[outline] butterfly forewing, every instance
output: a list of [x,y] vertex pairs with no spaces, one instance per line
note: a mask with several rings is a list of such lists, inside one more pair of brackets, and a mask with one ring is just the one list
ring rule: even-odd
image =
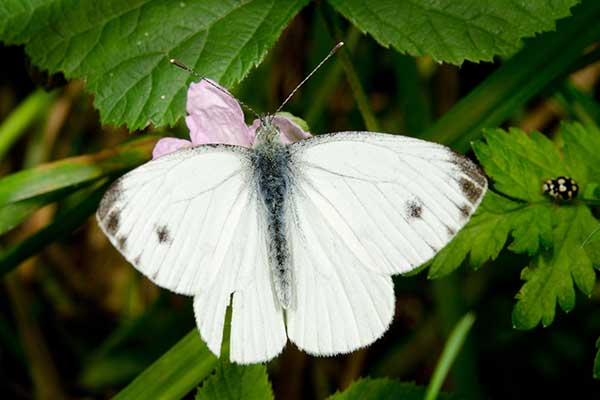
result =
[[487,188],[487,181],[472,162],[441,145],[401,136],[366,132],[343,132],[311,138],[291,145],[294,173],[291,201],[291,216],[292,266],[297,290],[296,305],[287,312],[288,337],[300,347],[316,355],[347,352],[368,344],[380,337],[387,328],[393,314],[394,297],[390,275],[410,271],[432,258],[466,223],[479,204]]
[[194,309],[199,329],[209,348],[217,355],[220,351],[226,309],[233,293],[234,305],[231,350],[231,359],[241,363],[257,362],[272,358],[282,350],[286,340],[282,311],[272,294],[270,279],[268,275],[267,243],[261,206],[249,166],[248,149],[234,146],[215,145],[181,150],[149,162],[121,177],[104,196],[97,213],[100,227],[129,262],[158,285],[178,293],[195,296]]

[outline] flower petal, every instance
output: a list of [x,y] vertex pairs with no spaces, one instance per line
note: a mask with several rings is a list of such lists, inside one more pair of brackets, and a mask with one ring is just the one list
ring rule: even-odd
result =
[[[293,143],[297,141],[309,138],[312,136],[309,132],[304,131],[301,127],[289,118],[285,116],[279,115],[275,115],[273,118],[273,124],[277,126],[280,130],[280,141],[284,144],[288,144]],[[260,125],[260,119],[255,119],[250,127],[251,133],[253,138],[254,138],[256,130]]]
[[204,79],[197,83],[192,83],[189,88],[187,96],[187,104],[186,108],[189,115],[185,118],[190,132],[190,136],[193,144],[223,143],[250,147],[254,139],[244,121],[244,114],[239,104],[227,90],[211,80]]
[[153,149],[152,154],[152,158],[155,159],[178,150],[182,148],[192,146],[191,142],[187,140],[169,137],[163,138],[158,141]]

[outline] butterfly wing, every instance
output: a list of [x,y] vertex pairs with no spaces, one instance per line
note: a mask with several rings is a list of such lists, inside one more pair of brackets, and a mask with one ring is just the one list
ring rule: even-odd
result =
[[[257,189],[252,180],[248,149],[236,146],[218,145],[205,145],[178,151],[151,161],[132,171],[117,180],[104,196],[97,213],[99,225],[115,247],[141,272],[158,285],[177,293],[195,296],[194,307],[198,327],[209,348],[216,354],[220,353],[225,313],[232,294],[234,303],[232,339],[243,335],[254,344],[246,348],[245,342],[231,340],[231,359],[241,362],[270,359],[281,351],[286,339],[282,312],[272,295],[267,263],[266,236],[263,231]],[[252,326],[251,321],[260,321]]]
[[390,275],[410,271],[432,258],[466,223],[479,204],[487,188],[487,181],[471,161],[441,145],[402,136],[364,132],[343,132],[321,136],[295,143],[291,147],[295,173],[290,212],[293,217],[289,235],[292,248],[293,273],[297,287],[296,306],[289,310],[287,316],[289,338],[300,347],[313,354],[332,354],[351,351],[374,341],[385,332],[392,318],[394,298]]

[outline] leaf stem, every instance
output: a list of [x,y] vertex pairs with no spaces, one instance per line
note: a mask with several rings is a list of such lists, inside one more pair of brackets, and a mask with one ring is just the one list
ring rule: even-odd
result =
[[195,328],[137,377],[126,387],[114,397],[115,400],[147,398],[158,399],[180,399],[192,390],[207,376],[212,372],[219,361],[208,349],[200,337],[199,332]]
[[14,109],[11,113],[0,125],[0,160],[2,160],[15,141],[25,132],[28,127],[42,115],[49,106],[57,92],[49,93],[41,89],[37,89],[32,93]]
[[452,364],[457,356],[464,342],[469,331],[474,323],[475,319],[474,314],[469,312],[458,322],[452,331],[442,353],[426,391],[424,399],[427,400],[435,400],[448,373]]
[[[342,48],[338,53],[339,59],[344,70],[358,107],[367,129],[371,131],[379,131],[381,130],[373,112],[369,104],[367,96],[361,84],[357,73],[352,63],[348,49]],[[341,41],[344,36],[340,27],[338,16],[332,8],[326,4],[322,3],[321,10],[327,27],[335,41]]]

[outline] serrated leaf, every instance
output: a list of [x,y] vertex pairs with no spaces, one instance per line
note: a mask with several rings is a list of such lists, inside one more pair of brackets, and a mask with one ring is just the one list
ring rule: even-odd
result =
[[553,239],[554,247],[551,251],[542,253],[534,258],[531,265],[523,270],[521,276],[526,282],[516,296],[518,301],[513,311],[513,323],[516,328],[523,329],[531,329],[540,322],[547,327],[554,320],[556,304],[560,305],[563,310],[568,311],[572,310],[575,304],[575,297],[574,284],[586,295],[590,296],[596,280],[592,260],[583,245],[584,241],[597,227],[598,223],[591,213],[588,207],[584,205],[558,207],[554,214],[557,224],[553,232]]
[[[393,400],[423,400],[425,393],[425,388],[412,383],[402,382],[385,378],[377,379],[363,378],[355,382],[347,389],[343,392],[338,392],[328,398],[328,400]],[[459,399],[460,397],[443,393],[438,396],[439,399],[448,400]]]
[[496,55],[506,55],[515,51],[521,38],[533,36],[536,32],[554,30],[556,20],[570,15],[570,8],[576,4],[578,0],[557,0],[550,2],[543,0],[534,0],[523,2],[516,2],[512,0],[474,1],[452,1],[442,2],[435,0],[407,1],[383,0],[328,0],[332,5],[362,31],[370,34],[380,43],[385,46],[391,46],[401,52],[417,56],[429,55],[438,60],[460,65],[464,60],[479,61],[490,61]]
[[559,176],[569,174],[569,169],[563,160],[556,146],[545,136],[537,132],[528,135],[520,129],[512,128],[507,132],[501,129],[492,129],[486,130],[484,136],[485,142],[480,141],[473,144],[473,148],[477,157],[484,167],[487,175],[493,179],[495,189],[500,192],[513,198],[531,202],[548,200],[541,190],[544,181]]
[[273,399],[273,395],[271,386],[268,380],[268,376],[265,365],[260,364],[254,365],[239,365],[226,362],[221,362],[217,367],[215,373],[204,381],[201,387],[199,387],[196,395],[195,400],[254,400]]
[[83,78],[86,82],[86,89],[95,95],[95,105],[100,111],[102,122],[119,125],[126,124],[132,129],[144,127],[151,123],[156,126],[172,125],[185,113],[185,96],[188,84],[192,79],[191,75],[170,65],[169,58],[176,58],[193,67],[200,73],[228,86],[240,81],[250,70],[261,61],[287,24],[309,0],[260,0],[234,1],[208,0],[204,1],[172,0],[165,1],[143,0],[124,1],[112,0],[78,2],[71,0],[4,0],[0,6],[0,40],[9,43],[25,43],[27,52],[35,64],[52,72],[61,71],[69,78]]
[[561,125],[561,131],[564,142],[564,149],[565,159],[569,168],[569,173],[580,185],[583,191],[588,183],[593,182],[600,182],[600,131],[592,125],[584,126],[578,123],[570,123]]
[[493,192],[488,192],[477,211],[470,221],[458,234],[434,259],[428,273],[428,278],[438,278],[451,272],[458,267],[469,254],[469,263],[474,267],[478,267],[488,260],[494,260],[505,245],[511,235],[513,240],[509,247],[513,252],[520,253],[536,254],[541,248],[547,248],[551,243],[552,228],[550,203],[542,203],[533,205],[517,202],[501,196]]

